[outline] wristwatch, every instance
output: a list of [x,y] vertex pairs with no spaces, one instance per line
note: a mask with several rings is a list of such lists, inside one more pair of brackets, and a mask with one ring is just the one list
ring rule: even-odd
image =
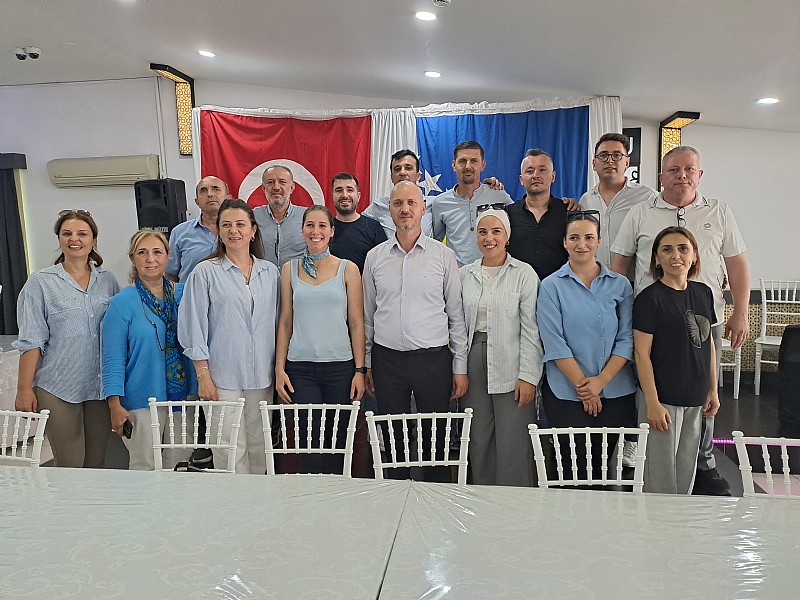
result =
[[355,370],[356,373],[366,374],[367,372],[367,368],[365,367],[356,367]]

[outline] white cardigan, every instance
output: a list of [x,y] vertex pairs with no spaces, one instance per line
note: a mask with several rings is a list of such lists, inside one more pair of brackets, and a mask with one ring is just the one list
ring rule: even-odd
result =
[[[508,255],[506,262],[490,289],[487,305],[487,355],[488,393],[493,394],[513,392],[519,379],[538,386],[543,371],[543,350],[536,321],[536,299],[540,280],[531,266]],[[470,349],[476,325],[478,306],[482,291],[481,259],[460,268],[463,304],[468,332]]]

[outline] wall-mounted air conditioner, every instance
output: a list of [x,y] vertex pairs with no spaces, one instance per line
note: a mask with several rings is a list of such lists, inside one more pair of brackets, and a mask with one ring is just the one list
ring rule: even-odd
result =
[[141,180],[156,179],[159,175],[159,168],[158,155],[154,154],[140,155],[54,159],[47,163],[48,176],[53,185],[60,188],[90,187],[105,186],[132,186],[135,181]]

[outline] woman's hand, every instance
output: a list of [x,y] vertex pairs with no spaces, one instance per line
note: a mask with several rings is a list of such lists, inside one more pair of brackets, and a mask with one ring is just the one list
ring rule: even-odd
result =
[[671,423],[671,416],[664,406],[659,402],[652,405],[648,403],[647,408],[647,419],[649,426],[658,431],[667,431]]
[[586,401],[598,396],[599,396],[604,386],[604,384],[600,381],[599,377],[585,377],[575,386],[578,397],[583,401]]
[[583,405],[584,411],[595,418],[602,410],[602,403],[600,398],[598,394],[598,396],[594,396],[588,399],[581,399]]
[[292,404],[290,393],[294,393],[294,389],[286,372],[282,369],[276,369],[275,376],[275,386],[279,397],[284,404]]
[[126,420],[130,420],[128,411],[122,407],[118,402],[115,407],[114,403],[109,402],[109,406],[111,414],[111,427],[117,435],[121,437],[123,434],[123,426]]
[[18,387],[15,400],[15,409],[20,411],[31,412],[38,412],[38,401],[31,387]]
[[536,386],[523,380],[518,380],[515,389],[514,398],[518,403],[518,407],[521,408],[532,402],[536,395]]
[[200,398],[204,400],[217,401],[219,400],[217,389],[209,373],[198,382],[198,394]]
[[716,415],[720,407],[720,403],[718,395],[716,389],[710,391],[707,397],[706,403],[703,408],[703,417],[712,417]]
[[365,376],[363,373],[356,372],[353,377],[351,385],[350,397],[351,401],[360,401],[366,389]]

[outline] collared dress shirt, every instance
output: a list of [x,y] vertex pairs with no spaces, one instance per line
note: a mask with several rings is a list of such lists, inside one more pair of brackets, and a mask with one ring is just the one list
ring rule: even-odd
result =
[[265,259],[279,268],[292,259],[301,257],[306,249],[306,243],[302,236],[302,229],[303,217],[306,207],[294,205],[290,203],[283,219],[280,223],[276,221],[268,204],[253,209],[255,218],[261,233],[265,254]]
[[[697,241],[702,270],[696,280],[706,284],[713,291],[714,307],[718,325],[724,322],[724,308],[723,283],[725,276],[724,258],[736,256],[746,251],[746,246],[734,216],[728,205],[720,200],[705,197],[698,193],[693,203],[685,207],[682,216],[684,226],[693,233]],[[642,203],[631,209],[622,225],[612,248],[612,252],[625,256],[635,256],[635,283],[634,290],[637,295],[654,281],[649,272],[652,245],[656,235],[666,227],[678,225],[678,207],[664,201],[660,194],[650,202]]]
[[569,258],[563,244],[566,231],[567,208],[562,199],[551,195],[547,210],[539,221],[526,207],[525,197],[506,208],[509,218],[511,229],[508,251],[512,256],[531,265],[542,281],[564,265]]
[[659,193],[645,185],[632,182],[626,178],[625,185],[614,197],[608,206],[599,191],[599,184],[582,195],[579,201],[582,210],[596,210],[600,213],[601,235],[601,243],[596,254],[597,260],[606,266],[610,268],[611,254],[611,248],[624,220],[631,208],[642,202],[652,201]]
[[166,269],[166,273],[177,277],[180,282],[185,282],[189,274],[200,261],[215,251],[218,239],[210,229],[202,224],[201,216],[180,224],[173,229],[169,236],[170,256]]
[[474,191],[472,198],[467,198],[458,194],[455,187],[444,192],[433,199],[432,209],[433,225],[433,237],[440,241],[445,240],[447,246],[455,252],[459,267],[474,262],[482,257],[476,241],[475,229],[477,220],[476,209],[480,205],[503,204],[508,205],[514,203],[505,191],[492,189],[485,183]]
[[632,321],[633,295],[630,283],[625,277],[611,271],[601,263],[601,272],[588,289],[567,263],[559,270],[541,282],[537,304],[537,320],[545,353],[544,358],[548,384],[556,397],[563,400],[579,401],[574,385],[558,367],[555,360],[574,357],[586,377],[598,376],[612,355],[620,356],[630,362],[601,390],[601,398],[615,398],[635,393],[635,381],[630,363],[633,358],[633,338]]
[[449,344],[453,355],[453,374],[466,374],[468,341],[461,295],[461,284],[454,252],[439,242],[421,234],[410,251],[406,253],[394,237],[372,249],[367,255],[362,282],[364,291],[365,328],[367,344],[366,365],[371,367],[371,351],[373,343],[398,351],[405,351],[439,347]]
[[83,290],[61,264],[54,265],[32,274],[20,292],[17,306],[19,329],[18,340],[11,344],[21,353],[38,347],[42,354],[32,384],[69,403],[102,399],[100,325],[110,300],[120,288],[113,274],[91,262],[91,272],[87,291]]
[[226,256],[221,261],[215,259],[200,262],[188,278],[179,310],[178,327],[179,342],[184,348],[184,354],[194,361],[207,359],[212,379],[217,387],[231,390],[268,388],[273,382],[276,328],[279,297],[279,272],[276,266],[262,259],[254,259],[249,287],[245,283],[242,273]]

